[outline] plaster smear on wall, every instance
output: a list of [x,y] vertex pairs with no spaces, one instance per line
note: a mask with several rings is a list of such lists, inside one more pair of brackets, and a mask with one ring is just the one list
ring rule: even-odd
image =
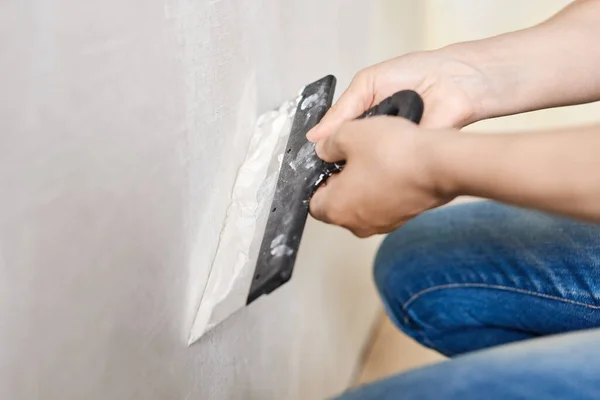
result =
[[225,221],[219,239],[218,248],[192,329],[189,340],[190,345],[209,330],[245,305],[252,279],[270,207],[278,178],[278,174],[298,102],[298,98],[281,105],[278,110],[265,113],[257,121],[246,158],[238,171]]
[[[252,8],[228,1],[192,2],[185,0],[175,0],[166,4],[165,13],[176,22],[178,29],[177,41],[182,45],[183,73],[185,80],[185,110],[186,142],[184,152],[186,164],[190,172],[188,192],[188,247],[188,266],[187,294],[183,340],[189,341],[203,295],[208,283],[235,181],[236,174],[246,155],[257,116],[257,81],[256,72],[245,51],[252,36],[241,34],[251,30],[252,18],[239,18],[238,14],[248,16]],[[226,24],[223,20],[236,21],[236,25]]]
[[[7,15],[0,40],[5,62],[0,62],[2,129],[0,188],[11,188],[0,199],[0,239],[3,263],[0,267],[0,290],[4,307],[0,308],[0,399],[17,399],[80,399],[287,399],[292,400],[326,398],[345,389],[379,305],[368,271],[373,247],[337,229],[308,220],[292,281],[272,294],[261,298],[212,329],[191,347],[186,344],[205,289],[237,175],[249,148],[258,111],[271,109],[296,92],[302,84],[334,72],[343,88],[356,70],[374,61],[365,50],[372,41],[371,1],[353,1],[350,8],[344,1],[288,0],[159,0],[105,1],[96,8],[75,0],[59,0],[60,7],[48,7],[48,1],[2,1],[0,16]],[[44,326],[44,340],[35,340],[40,326]]]
[[[191,234],[193,238],[188,266],[189,270],[188,292],[188,308],[186,312],[186,335],[185,340],[190,341],[190,331],[194,325],[203,296],[208,283],[217,252],[219,239],[222,234],[237,175],[242,164],[247,155],[253,130],[257,120],[257,92],[255,71],[246,71],[247,76],[243,80],[243,88],[238,95],[235,108],[236,112],[229,118],[232,123],[222,132],[218,132],[218,136],[232,137],[218,152],[216,143],[211,143],[208,147],[205,143],[192,141],[193,147],[214,155],[214,169],[211,173],[213,181],[212,185],[193,190],[199,197],[203,193],[211,193],[213,196],[204,196],[206,202],[202,208],[206,211],[196,220],[195,228]],[[192,102],[190,109],[190,114],[195,115],[196,104]],[[189,131],[198,131],[198,127],[191,125]],[[206,159],[206,154],[200,154],[197,159]],[[191,183],[196,184],[196,177]]]

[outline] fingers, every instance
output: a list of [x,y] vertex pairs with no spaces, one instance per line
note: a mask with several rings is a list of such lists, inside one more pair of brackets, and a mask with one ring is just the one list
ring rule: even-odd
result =
[[330,200],[329,191],[331,185],[336,178],[336,176],[331,176],[326,183],[321,186],[314,194],[310,201],[309,208],[310,213],[314,218],[318,220],[329,224],[334,223],[330,215],[328,204]]
[[348,136],[342,130],[338,130],[337,132],[325,138],[317,143],[315,150],[319,158],[327,162],[335,162],[344,161],[347,159],[348,151],[348,141],[344,139]]
[[339,175],[334,175],[327,180],[327,184],[318,189],[312,198],[310,204],[310,212],[313,217],[318,220],[330,224],[337,225],[350,231],[356,236],[360,238],[366,238],[378,234],[391,232],[404,224],[408,219],[400,221],[393,225],[377,226],[358,218],[355,212],[355,208],[350,205],[356,202],[344,196],[344,193],[349,194],[344,189],[343,177]]
[[318,142],[315,149],[318,157],[327,162],[333,162],[346,161],[354,153],[358,154],[366,150],[366,147],[372,146],[376,136],[382,131],[390,128],[390,124],[393,124],[393,129],[400,130],[414,127],[416,125],[410,121],[401,118],[385,116],[376,116],[366,119],[354,120],[347,122],[342,122],[336,131]]
[[373,78],[370,69],[365,69],[356,75],[349,86],[339,99],[329,110],[318,125],[308,132],[307,137],[310,141],[317,142],[327,137],[336,131],[342,123],[356,118],[371,106],[373,102]]
[[335,181],[341,177],[335,175],[329,178],[327,184],[318,189],[311,200],[310,205],[310,213],[316,219],[329,224],[333,224],[350,230],[354,235],[360,238],[365,238],[378,233],[368,228],[352,222],[353,220],[352,210],[348,208],[346,199],[338,195],[344,192],[338,186]]
[[350,215],[349,211],[345,205],[347,203],[345,198],[339,196],[345,192],[340,186],[340,175],[333,175],[327,180],[326,184],[320,187],[313,196],[310,203],[310,214],[316,219],[329,224],[333,224],[347,228],[350,228],[344,223],[349,220]]

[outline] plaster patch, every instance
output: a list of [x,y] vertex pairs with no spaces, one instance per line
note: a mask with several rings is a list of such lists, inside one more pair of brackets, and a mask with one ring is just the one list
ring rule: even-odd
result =
[[[193,343],[209,330],[241,308],[245,306],[271,204],[283,155],[299,99],[288,101],[281,105],[278,110],[267,112],[258,118],[245,160],[239,169],[234,186],[230,203],[220,235],[218,247],[189,339],[189,344]],[[285,255],[289,250],[280,246],[271,250]]]

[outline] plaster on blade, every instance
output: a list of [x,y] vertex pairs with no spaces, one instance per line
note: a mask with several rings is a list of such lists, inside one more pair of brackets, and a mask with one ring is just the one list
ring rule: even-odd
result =
[[240,167],[232,192],[232,197],[220,235],[218,247],[201,301],[189,338],[189,345],[199,339],[202,335],[246,305],[249,291],[262,238],[269,213],[286,144],[300,97],[284,103],[276,110],[267,112],[258,118],[245,160]]

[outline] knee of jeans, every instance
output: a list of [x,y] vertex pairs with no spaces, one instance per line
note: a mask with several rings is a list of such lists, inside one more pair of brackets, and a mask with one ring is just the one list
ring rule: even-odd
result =
[[[463,267],[462,257],[456,256],[456,252],[460,253],[461,242],[456,240],[457,234],[454,227],[457,224],[447,223],[454,218],[461,218],[460,209],[453,209],[425,214],[411,221],[385,238],[378,250],[373,268],[374,280],[387,313],[395,324],[407,334],[428,347],[433,347],[427,340],[433,331],[437,331],[438,315],[444,312],[444,303],[437,301],[439,292],[427,296],[427,301],[419,301],[418,307],[407,307],[417,294],[426,292],[433,287],[453,283],[460,277],[469,273]],[[452,275],[447,273],[453,271]],[[461,238],[465,238],[464,233]]]
[[396,294],[387,287],[390,275],[398,262],[403,262],[392,257],[393,248],[395,246],[390,239],[390,236],[387,236],[382,243],[379,248],[376,255],[373,270],[374,282],[383,301],[386,306],[391,303],[397,300]]
[[386,237],[379,248],[376,256],[373,270],[374,280],[386,311],[389,316],[396,325],[406,333],[422,343],[422,329],[407,315],[404,309],[404,304],[411,295],[413,289],[427,285],[428,276],[420,266],[422,259],[414,256],[414,246],[417,241],[419,249],[427,246],[426,241],[420,240],[418,232],[419,226],[412,226],[407,229],[402,228],[392,233]]
[[428,278],[423,272],[424,260],[417,255],[435,251],[435,244],[429,245],[430,241],[427,234],[423,232],[424,228],[416,221],[391,233],[384,239],[377,252],[374,264],[373,273],[375,283],[382,298],[386,304],[392,302],[401,302],[401,294],[409,292],[411,287],[420,287],[418,282]]

